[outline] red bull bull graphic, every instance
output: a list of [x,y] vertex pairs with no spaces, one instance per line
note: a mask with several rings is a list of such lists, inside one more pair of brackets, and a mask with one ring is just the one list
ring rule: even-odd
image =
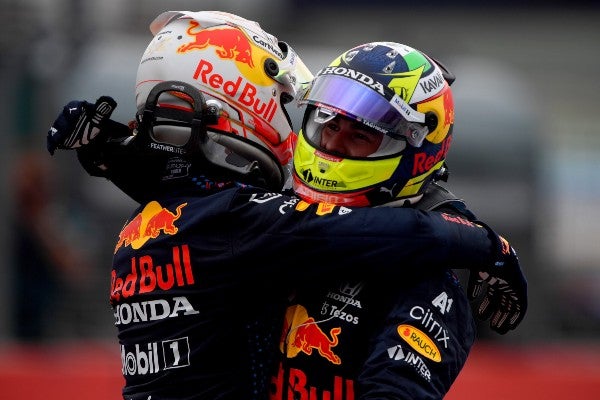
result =
[[225,28],[203,29],[198,22],[191,20],[190,26],[187,30],[188,34],[193,37],[193,41],[180,46],[177,51],[181,53],[197,49],[201,50],[211,46],[215,47],[216,54],[221,58],[234,60],[245,64],[250,67],[254,67],[254,63],[252,59],[252,46],[249,40],[239,29],[231,28]]
[[[224,25],[204,28],[196,21],[190,21],[186,32],[189,36],[188,42],[177,47],[177,54],[188,54],[197,50],[202,58],[202,51],[214,51],[218,58],[224,61],[231,61],[243,76],[252,83],[261,86],[268,86],[272,84],[272,77],[264,72],[261,66],[268,57],[284,58],[282,53],[278,50],[275,42],[271,43],[263,39],[258,35],[249,36],[250,34],[242,28],[236,28]],[[214,57],[204,57],[217,61]],[[221,64],[220,69],[228,68]]]
[[156,201],[152,201],[145,206],[143,210],[127,223],[121,230],[114,252],[115,253],[122,247],[130,246],[134,249],[139,249],[150,239],[156,238],[161,234],[173,235],[177,233],[178,229],[175,225],[175,221],[181,217],[181,209],[187,205],[187,203],[180,204],[174,213],[163,207]]
[[[332,349],[338,345],[339,341],[338,337],[341,332],[341,327],[336,327],[331,329],[328,335],[320,328],[314,318],[308,316],[306,308],[300,305],[295,305],[287,309],[285,319],[285,324],[282,337],[280,343],[280,349],[290,358],[296,357],[301,351],[309,356],[313,354],[313,350],[317,350],[318,354],[326,359],[330,362],[337,365],[341,364],[341,358]],[[285,349],[287,343],[287,348]]]
[[130,221],[124,226],[119,234],[119,238],[117,244],[115,248],[114,253],[122,246],[129,246],[135,241],[139,239],[141,235],[140,235],[142,220],[142,214],[138,214]]
[[453,99],[452,92],[448,90],[443,96],[444,110],[445,110],[444,119],[444,125],[446,126],[454,123],[455,118],[455,114],[453,105],[454,103]]

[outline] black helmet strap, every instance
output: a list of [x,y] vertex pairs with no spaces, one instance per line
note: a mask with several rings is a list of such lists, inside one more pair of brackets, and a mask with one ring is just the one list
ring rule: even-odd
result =
[[[206,125],[217,124],[220,111],[217,106],[207,105],[202,93],[192,85],[179,81],[164,81],[154,86],[148,96],[143,110],[141,114],[138,129],[138,141],[149,150],[156,150],[179,154],[194,153],[200,149],[200,144],[206,140]],[[191,131],[190,138],[182,145],[158,143],[153,134],[153,129],[159,118],[170,122],[164,124],[168,124],[189,127]],[[160,95],[166,92],[183,94],[182,98],[190,98],[191,112],[171,107],[162,107],[158,105]]]

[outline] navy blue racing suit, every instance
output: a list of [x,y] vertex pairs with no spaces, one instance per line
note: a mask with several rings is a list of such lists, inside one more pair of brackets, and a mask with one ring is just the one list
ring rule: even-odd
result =
[[[269,365],[279,340],[268,336],[276,329],[280,329],[290,288],[314,284],[316,288],[342,275],[351,281],[365,273],[389,283],[390,290],[383,291],[374,285],[365,287],[386,297],[400,293],[399,286],[412,286],[406,276],[416,275],[420,280],[426,275],[446,277],[447,267],[476,268],[490,264],[496,255],[486,229],[447,214],[404,208],[365,208],[353,209],[323,204],[309,204],[292,197],[247,186],[218,185],[203,190],[170,190],[137,208],[122,228],[116,245],[111,277],[110,298],[117,328],[125,383],[122,396],[128,400],[202,399],[207,400],[267,399],[268,375],[277,366]],[[343,329],[336,334],[323,328],[327,335],[312,335],[312,341],[300,341],[325,357],[346,362],[346,355],[325,342],[344,338],[345,330],[354,324],[353,317],[370,318],[371,304],[365,301],[359,308],[354,299],[340,300],[345,290],[357,295],[356,302],[367,298],[351,284],[330,297],[331,308],[325,312]],[[407,354],[427,358],[405,342],[397,341]],[[373,315],[390,311],[374,308]],[[338,314],[333,308],[346,305]],[[411,366],[416,376],[424,376]],[[330,385],[344,385],[343,380]],[[412,321],[415,328],[424,326]],[[439,352],[445,350],[436,342]]]
[[[328,281],[299,286],[286,312],[283,331],[280,337],[280,362],[275,374],[271,377],[270,400],[364,400],[383,399],[406,400],[431,400],[443,398],[463,367],[475,339],[476,327],[465,290],[452,269],[420,269],[408,268],[404,274],[393,276],[385,272],[379,273],[339,274]],[[431,184],[424,198],[417,206],[438,209],[475,219],[462,202],[437,184]],[[411,261],[400,256],[388,260],[385,265],[405,266]],[[363,263],[372,271],[377,266],[373,260],[363,259]],[[434,253],[439,250],[433,247],[429,250]]]

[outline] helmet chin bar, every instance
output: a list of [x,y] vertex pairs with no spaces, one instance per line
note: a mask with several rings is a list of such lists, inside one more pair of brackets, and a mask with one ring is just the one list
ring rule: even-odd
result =
[[248,140],[228,134],[214,131],[208,131],[208,140],[201,145],[202,154],[209,163],[227,172],[226,176],[230,179],[278,191],[282,189],[284,182],[284,175],[283,168],[274,156],[259,146]]
[[[205,101],[204,96],[198,89],[184,82],[178,81],[166,81],[158,84],[150,91],[141,115],[138,130],[138,141],[147,150],[157,151],[179,154],[192,154],[198,151],[202,142],[206,140],[206,125],[217,124],[220,113],[220,107],[214,102],[209,104]],[[154,128],[159,127],[166,127],[170,126],[188,129],[190,133],[189,139],[182,143],[171,142],[157,139],[154,133]],[[158,106],[160,95],[167,92],[189,103],[190,110],[175,107]]]
[[[221,106],[217,100],[205,100],[204,95],[196,88],[184,82],[176,81],[165,81],[155,86],[149,94],[139,124],[137,142],[144,150],[167,155],[183,156],[198,166],[213,179],[222,180],[234,180],[275,190],[281,190],[284,178],[283,170],[274,156],[249,140],[214,129],[207,129],[207,125],[217,125],[221,110]],[[176,106],[158,106],[160,95],[166,92],[187,103],[186,107]],[[170,134],[181,138],[164,139]],[[189,131],[189,137],[183,135]]]

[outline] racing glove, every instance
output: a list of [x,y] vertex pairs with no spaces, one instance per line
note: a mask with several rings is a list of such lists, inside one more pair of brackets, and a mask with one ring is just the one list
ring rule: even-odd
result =
[[490,328],[500,334],[505,334],[518,326],[526,314],[528,302],[527,293],[527,281],[521,269],[518,257],[514,249],[507,240],[493,232],[487,225],[477,221],[477,224],[484,226],[498,247],[498,256],[492,266],[484,271],[471,271],[468,283],[468,290],[469,299],[473,301],[476,317],[482,320],[490,320]]
[[84,101],[75,100],[68,103],[63,109],[50,128],[47,134],[47,148],[52,156],[56,149],[76,149],[85,146],[99,136],[107,136],[103,131],[109,131],[112,137],[130,134],[128,127],[115,121],[110,120],[110,117],[117,105],[116,101],[112,98],[108,96],[101,96],[94,104]]

